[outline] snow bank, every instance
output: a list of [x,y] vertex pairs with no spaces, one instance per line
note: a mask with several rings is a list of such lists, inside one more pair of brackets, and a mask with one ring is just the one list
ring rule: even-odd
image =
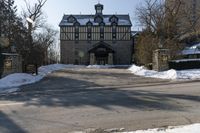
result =
[[171,80],[178,79],[192,79],[192,80],[196,79],[200,79],[200,69],[195,69],[187,70],[177,71],[172,69],[167,71],[161,72],[159,72],[151,70],[147,70],[143,67],[135,66],[137,65],[133,65],[128,69],[134,74],[140,76],[155,78],[166,79],[173,79]]
[[140,76],[149,77],[155,78],[168,79],[175,79],[177,78],[177,74],[175,70],[171,70],[163,72],[159,72],[151,70],[146,70],[143,66],[141,67],[135,66],[137,65],[132,65],[129,69],[130,71],[136,75]]
[[0,89],[3,88],[7,88],[21,86],[21,85],[33,83],[40,80],[42,78],[39,74],[39,76],[33,76],[29,74],[21,73],[15,73],[17,74],[12,74],[7,76],[4,78],[0,80]]
[[164,129],[153,129],[145,130],[141,130],[130,132],[123,132],[126,133],[199,133],[200,129],[200,124],[195,124],[191,125],[185,126],[174,127],[170,127],[166,129],[162,128]]
[[102,69],[115,68],[119,68],[117,67],[122,68],[130,67],[130,65],[90,65],[88,66],[87,67],[87,68],[94,69]]
[[48,74],[53,72],[54,71],[66,68],[80,68],[85,66],[66,65],[60,64],[52,64],[54,65],[43,66],[39,68],[38,69],[38,75],[34,76],[30,74],[20,73],[12,74],[7,76],[2,79],[0,79],[0,93],[12,92],[17,90],[19,86],[34,83],[39,81],[43,78]]

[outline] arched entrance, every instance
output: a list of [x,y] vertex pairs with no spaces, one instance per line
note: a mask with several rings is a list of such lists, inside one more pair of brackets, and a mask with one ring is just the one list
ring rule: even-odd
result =
[[111,46],[103,42],[100,42],[95,45],[89,50],[90,58],[90,64],[93,65],[95,64],[100,65],[107,65],[105,64],[113,65],[113,55],[114,51],[111,47]]
[[109,64],[108,63],[108,50],[107,52],[106,48],[98,48],[97,50],[96,48],[95,54],[96,60],[96,64],[101,65]]

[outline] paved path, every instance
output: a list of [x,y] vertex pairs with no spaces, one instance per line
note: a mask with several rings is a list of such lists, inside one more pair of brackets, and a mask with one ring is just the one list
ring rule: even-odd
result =
[[10,133],[17,132],[21,133],[26,132],[49,132],[53,133],[58,132],[68,132],[87,129],[90,128],[101,128],[105,129],[116,128],[124,128],[128,130],[144,129],[158,127],[164,127],[170,125],[179,125],[200,122],[200,82],[186,83],[179,83],[163,80],[144,78],[132,75],[127,70],[121,69],[74,69],[69,70],[62,70],[51,74],[40,82],[31,85],[23,86],[20,91],[9,95],[0,95],[0,132],[8,132]]

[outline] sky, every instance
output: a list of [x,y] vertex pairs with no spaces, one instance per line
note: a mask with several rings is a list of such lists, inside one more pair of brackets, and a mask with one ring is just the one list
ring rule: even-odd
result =
[[[136,20],[137,18],[135,12],[136,7],[140,6],[141,5],[143,0],[47,0],[47,1],[43,9],[43,13],[44,11],[46,18],[47,16],[47,22],[54,27],[54,28],[59,29],[59,23],[61,20],[63,15],[66,14],[94,14],[95,12],[94,5],[98,3],[100,3],[104,5],[103,15],[104,14],[129,14],[131,18],[133,25],[132,29],[137,30],[138,30],[139,27]],[[24,0],[15,0],[15,5],[17,5],[18,9],[18,13],[20,14],[22,9],[24,8],[25,10],[25,5]],[[37,1],[38,0],[29,0],[29,2],[33,4],[33,3]]]

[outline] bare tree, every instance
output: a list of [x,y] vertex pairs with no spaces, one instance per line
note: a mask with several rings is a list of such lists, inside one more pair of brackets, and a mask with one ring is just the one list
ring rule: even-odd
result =
[[34,23],[34,27],[31,26],[33,26],[29,21],[28,25],[31,30],[33,30],[40,27],[45,23],[45,19],[43,15],[44,15],[42,11],[42,7],[44,6],[47,1],[48,0],[37,0],[37,2],[32,5],[31,5],[29,0],[24,0],[24,1],[26,5],[26,9],[23,10],[23,15],[25,19],[30,18]]
[[35,56],[37,56],[39,51],[38,51],[39,49],[34,47],[33,45],[33,41],[32,34],[34,30],[35,32],[35,30],[45,24],[43,23],[45,22],[43,16],[42,8],[47,1],[48,0],[37,0],[37,2],[32,5],[29,0],[24,0],[24,1],[26,5],[26,9],[23,10],[23,15],[22,13],[24,20],[27,20],[28,24],[28,34],[29,38],[28,36],[29,47],[28,52],[29,52],[29,56],[27,56],[25,60],[26,60],[26,63],[30,62],[31,63],[35,63],[36,65],[36,62],[33,62],[35,58]]
[[48,54],[49,49],[53,46],[56,45],[56,40],[57,34],[58,32],[51,27],[52,26],[46,25],[42,28],[42,32],[34,34],[34,44],[36,47],[39,46],[40,46],[40,47],[43,52],[42,52],[44,55],[43,64],[47,64],[49,63]]
[[[138,43],[136,47],[137,49],[136,54],[140,55],[144,55],[142,56],[138,56],[141,64],[147,64],[152,62],[151,55],[152,57],[152,50],[153,50],[160,47],[170,49],[171,53],[171,57],[176,57],[178,51],[180,51],[183,47],[182,42],[181,44],[180,39],[181,37],[191,33],[192,32],[196,32],[197,28],[199,25],[199,19],[200,15],[196,14],[196,16],[191,16],[192,12],[194,12],[194,10],[187,2],[187,4],[182,0],[145,0],[144,5],[141,6],[137,8],[137,11],[138,19],[140,23],[144,28],[144,30],[139,39]],[[148,43],[145,42],[145,40],[148,40]]]

